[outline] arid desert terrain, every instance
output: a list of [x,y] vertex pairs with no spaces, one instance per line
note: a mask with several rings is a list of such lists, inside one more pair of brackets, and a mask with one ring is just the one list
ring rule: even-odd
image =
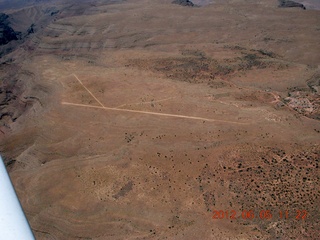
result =
[[0,150],[36,239],[179,239],[184,240],[205,239],[319,239],[320,211],[319,162],[320,156],[320,16],[316,1],[296,1],[306,5],[306,10],[299,7],[282,8],[273,0],[236,0],[194,1],[195,6],[183,6],[166,0],[88,1],[27,1],[22,5],[12,3],[9,7],[0,1],[1,12],[0,83]]

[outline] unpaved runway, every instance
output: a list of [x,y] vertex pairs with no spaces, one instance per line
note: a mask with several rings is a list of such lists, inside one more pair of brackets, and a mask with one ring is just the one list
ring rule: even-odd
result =
[[[75,77],[82,86],[97,102],[100,106],[96,106],[83,104],[72,103],[66,102],[62,102],[62,104],[67,105],[82,107],[96,108],[100,109],[116,111],[124,112],[128,112],[144,114],[155,115],[169,117],[181,118],[188,119],[205,121],[212,122],[221,122],[235,124],[248,124],[248,123],[229,121],[224,120],[210,119],[201,117],[182,115],[172,114],[143,111],[135,110],[120,108],[113,108],[104,106],[101,102],[82,82],[77,76],[75,73],[71,74]],[[171,99],[172,97],[164,99],[158,101],[161,101]],[[122,105],[118,106],[120,107],[125,106],[126,104]]]
[[124,112],[128,112],[144,114],[155,115],[168,117],[183,118],[188,119],[205,121],[212,122],[221,122],[235,124],[243,124],[241,125],[250,124],[248,123],[238,122],[222,120],[212,119],[205,118],[192,116],[181,115],[162,113],[153,112],[143,111],[133,110],[127,109],[109,108],[110,107],[96,106],[83,104],[79,104],[66,102],[62,102],[63,105],[68,105],[82,107],[94,108],[108,110]]
[[94,95],[82,82],[74,73],[73,75],[78,81],[85,89],[102,107],[104,107],[104,106]]

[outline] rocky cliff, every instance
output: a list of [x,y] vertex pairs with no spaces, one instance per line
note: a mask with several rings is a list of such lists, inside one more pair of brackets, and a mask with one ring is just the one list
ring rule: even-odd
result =
[[14,30],[10,25],[9,16],[3,13],[0,13],[0,45],[4,45],[14,40],[18,40],[20,36],[20,33],[15,31]]

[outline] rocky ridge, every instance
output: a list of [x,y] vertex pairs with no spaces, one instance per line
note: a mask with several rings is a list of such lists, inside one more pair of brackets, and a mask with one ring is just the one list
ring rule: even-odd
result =
[[194,7],[195,5],[194,3],[188,0],[175,0],[171,3],[176,4],[183,6]]
[[279,5],[277,6],[284,8],[295,7],[297,7],[301,8],[305,10],[306,8],[303,4],[288,0],[279,0]]

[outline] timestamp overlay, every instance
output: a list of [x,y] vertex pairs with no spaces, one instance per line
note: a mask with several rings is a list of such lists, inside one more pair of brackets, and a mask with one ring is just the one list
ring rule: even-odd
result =
[[263,210],[244,210],[240,211],[232,210],[213,210],[212,220],[213,219],[232,219],[237,220],[235,219],[251,220],[257,218],[261,220],[278,220],[289,219],[302,220],[306,220],[308,216],[308,214],[307,210],[281,210],[277,211]]
[[[287,234],[288,238],[280,238],[283,239],[319,239],[315,236],[320,233],[318,228],[314,224],[320,216],[314,216],[314,210],[312,213],[305,209],[279,209],[275,210],[261,209],[237,209],[239,210],[228,208],[230,209],[213,209],[210,215],[212,224],[224,224],[228,223],[231,229],[242,229],[243,234],[250,233],[254,233],[257,239],[267,239],[267,235],[261,234],[261,230],[268,233],[271,236],[279,236],[283,237]],[[248,234],[243,237],[248,237]],[[310,227],[312,231],[309,230]],[[308,229],[308,232],[305,230]]]

